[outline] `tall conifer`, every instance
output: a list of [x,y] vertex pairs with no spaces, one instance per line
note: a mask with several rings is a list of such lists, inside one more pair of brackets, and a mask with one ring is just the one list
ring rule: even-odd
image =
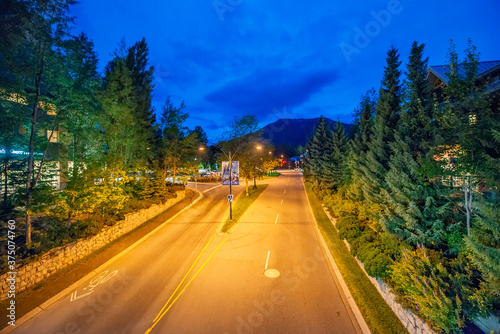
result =
[[386,61],[387,61],[377,103],[374,124],[374,130],[369,151],[366,156],[366,164],[362,165],[363,181],[363,192],[365,200],[371,205],[378,205],[382,203],[382,199],[380,195],[382,188],[384,188],[384,182],[385,176],[389,168],[389,163],[391,152],[390,144],[394,142],[394,134],[399,118],[401,103],[401,97],[402,89],[400,81],[400,77],[401,73],[399,67],[401,63],[399,59],[399,52],[393,45],[388,51]]

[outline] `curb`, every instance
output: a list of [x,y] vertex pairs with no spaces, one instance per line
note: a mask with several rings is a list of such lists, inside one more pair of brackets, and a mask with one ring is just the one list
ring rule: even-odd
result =
[[323,237],[319,230],[315,215],[312,209],[311,204],[307,192],[305,188],[304,182],[302,182],[308,203],[310,212],[316,224],[316,231],[318,235],[320,243],[327,257],[340,284],[344,294],[354,315],[357,322],[363,334],[372,334],[368,326],[352,296],[339,270]]
[[153,230],[151,231],[133,244],[97,268],[92,271],[82,278],[40,305],[20,318],[16,320],[16,326],[10,326],[8,325],[0,331],[0,333],[6,334],[10,333],[18,327],[27,322],[59,300],[63,298],[70,292],[86,281],[90,280],[94,276],[100,272],[105,268],[138,246],[148,238],[157,232],[169,222],[202,199],[203,195],[200,191],[192,189],[194,191],[198,192],[199,194],[198,198]]
[[[240,223],[240,222],[247,214],[247,213],[250,209],[255,203],[262,195],[264,192],[265,190],[265,188],[245,211],[243,214],[235,223],[229,230],[224,233],[221,232],[221,230],[224,225],[227,218],[224,221],[220,226],[220,227],[216,233],[220,235],[224,235],[231,234],[236,228]],[[236,202],[242,196],[245,191],[242,191],[238,196],[235,201]]]

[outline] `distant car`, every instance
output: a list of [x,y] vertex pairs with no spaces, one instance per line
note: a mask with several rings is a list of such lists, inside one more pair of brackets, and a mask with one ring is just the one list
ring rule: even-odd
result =
[[[173,177],[168,177],[165,179],[165,183],[166,182],[174,183],[173,181]],[[176,178],[175,182],[175,184],[183,184],[183,182]]]

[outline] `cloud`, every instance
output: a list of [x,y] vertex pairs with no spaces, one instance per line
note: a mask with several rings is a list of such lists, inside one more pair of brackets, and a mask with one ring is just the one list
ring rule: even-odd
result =
[[257,71],[243,78],[232,81],[206,95],[205,99],[213,104],[230,110],[234,110],[235,113],[242,114],[250,113],[258,116],[265,116],[271,113],[274,108],[281,108],[285,107],[290,108],[296,107],[307,101],[311,96],[332,83],[337,77],[336,70],[299,71],[295,68],[288,68],[286,69],[272,69],[261,71]]

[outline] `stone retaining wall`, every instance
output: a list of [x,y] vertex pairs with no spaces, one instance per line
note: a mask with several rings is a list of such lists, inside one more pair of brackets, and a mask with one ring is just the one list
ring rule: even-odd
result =
[[[106,227],[97,234],[90,237],[79,239],[67,245],[55,248],[41,256],[34,261],[23,266],[17,269],[16,282],[16,294],[32,286],[53,274],[57,271],[76,262],[84,257],[105,246],[116,239],[129,232],[154,217],[181,200],[185,197],[185,191],[176,191],[177,197],[169,199],[163,205],[152,205],[150,208],[126,215],[124,220],[118,221],[114,226]],[[0,301],[7,299],[10,283],[7,279],[11,277],[11,274],[7,273],[0,276]]]
[[[380,294],[402,323],[410,334],[436,334],[425,321],[420,318],[411,311],[405,308],[396,301],[396,295],[392,293],[390,287],[380,279],[369,276],[366,272],[362,263],[356,258],[357,261],[365,274],[376,288]],[[335,225],[335,218],[332,217],[327,209],[323,207],[331,222]],[[344,239],[346,246],[350,249],[349,243]]]

